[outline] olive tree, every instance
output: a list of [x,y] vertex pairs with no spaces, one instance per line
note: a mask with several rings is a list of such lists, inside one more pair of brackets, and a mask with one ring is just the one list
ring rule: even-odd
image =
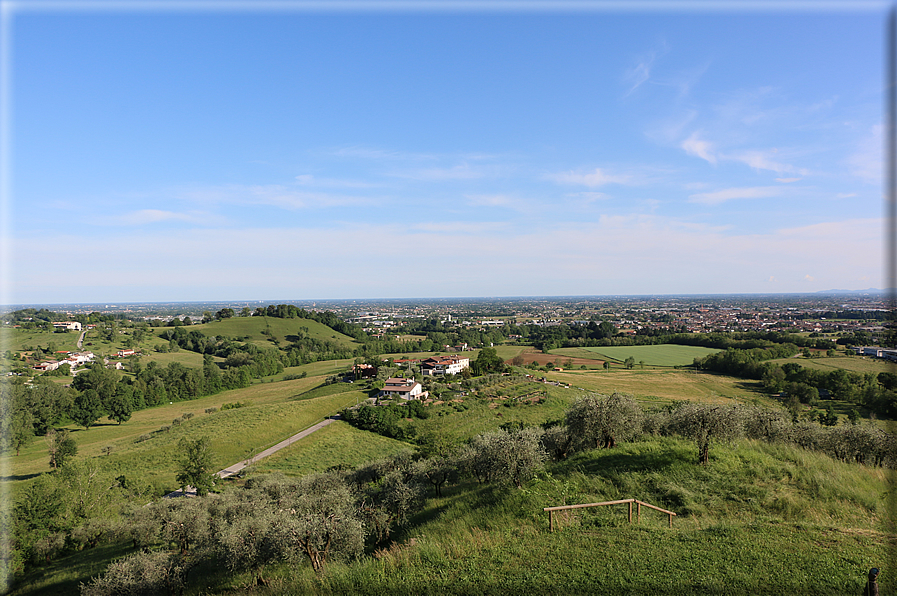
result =
[[296,490],[284,504],[290,506],[279,511],[281,523],[278,529],[279,540],[285,550],[306,557],[316,572],[321,572],[331,558],[350,559],[358,556],[364,548],[364,528],[355,503],[355,499],[347,484],[337,475],[330,472],[302,477],[296,481]]
[[743,416],[740,408],[733,406],[714,405],[691,403],[684,403],[671,412],[670,429],[681,435],[695,440],[698,448],[698,462],[705,466],[709,461],[710,446],[712,442],[737,438],[743,433]]
[[644,416],[643,411],[631,397],[619,393],[615,393],[608,397],[592,395],[578,399],[566,413],[566,422],[569,432],[576,444],[582,448],[614,447],[617,440],[629,440],[641,434]]
[[90,583],[81,585],[81,596],[116,596],[125,594],[133,596],[153,596],[165,594],[180,594],[183,590],[187,571],[189,567],[181,556],[165,551],[148,551],[126,556],[111,563],[104,574],[93,579]]
[[525,480],[541,467],[547,458],[547,454],[541,443],[542,429],[526,428],[520,430],[510,431],[503,429],[482,434],[473,438],[462,454],[461,459],[465,468],[481,482],[489,482],[495,480],[509,480],[519,488]]

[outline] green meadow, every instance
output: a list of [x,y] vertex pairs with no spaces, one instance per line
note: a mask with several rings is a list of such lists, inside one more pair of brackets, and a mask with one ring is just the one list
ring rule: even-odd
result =
[[[634,358],[636,363],[642,362],[646,365],[667,367],[691,365],[695,358],[701,358],[720,350],[695,346],[686,346],[670,344],[662,344],[660,345],[632,346],[617,346],[577,348],[576,357],[583,357],[583,351],[594,354],[594,359],[608,359],[618,362],[622,362],[630,356]],[[565,355],[566,349],[560,349],[549,352],[553,354]],[[573,357],[573,353],[568,356]]]

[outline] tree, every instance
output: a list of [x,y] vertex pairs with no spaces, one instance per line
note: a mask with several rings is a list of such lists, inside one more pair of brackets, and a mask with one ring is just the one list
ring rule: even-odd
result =
[[631,369],[633,368],[635,364],[635,360],[633,356],[629,356],[624,360],[624,364],[627,369]]
[[610,362],[606,360],[603,363],[603,367],[605,370],[609,370],[611,366]]
[[214,486],[214,475],[212,471],[212,454],[210,446],[210,441],[206,436],[193,440],[182,438],[178,445],[179,452],[178,459],[179,470],[176,479],[181,487],[192,486],[196,489],[198,496],[205,496]]
[[617,439],[628,440],[637,436],[642,432],[643,412],[636,402],[630,397],[619,393],[615,393],[608,397],[592,395],[578,399],[566,413],[566,422],[569,434],[574,438],[574,443],[580,447],[597,448],[601,447],[610,448],[615,446]]
[[506,366],[501,358],[497,354],[496,348],[488,347],[480,350],[477,358],[472,366],[476,375],[482,375],[494,372],[503,372]]
[[77,454],[77,445],[74,440],[69,435],[68,430],[60,430],[50,429],[45,438],[47,442],[50,459],[49,464],[55,470],[63,466],[69,459]]
[[119,424],[130,419],[133,409],[133,388],[129,385],[124,383],[120,383],[116,393],[107,404],[108,412],[108,417]]
[[542,466],[548,455],[541,443],[542,429],[526,428],[521,430],[511,431],[501,429],[474,437],[462,454],[461,459],[465,467],[476,476],[480,482],[489,482],[495,480],[509,480],[520,489],[523,482]]
[[316,572],[321,572],[330,558],[349,559],[358,556],[364,548],[364,528],[358,513],[353,496],[345,482],[335,474],[324,473],[306,476],[296,481],[296,490],[284,504],[290,514],[284,515],[283,534],[285,545],[307,557]]
[[709,463],[709,452],[711,443],[715,441],[733,439],[739,436],[743,430],[743,421],[740,410],[734,406],[730,407],[692,403],[683,403],[671,413],[670,425],[671,429],[686,437],[694,439],[698,448],[698,460],[700,464],[705,465]]
[[88,389],[76,395],[70,415],[70,418],[77,423],[87,429],[100,419],[103,415],[102,403],[99,394],[93,389]]

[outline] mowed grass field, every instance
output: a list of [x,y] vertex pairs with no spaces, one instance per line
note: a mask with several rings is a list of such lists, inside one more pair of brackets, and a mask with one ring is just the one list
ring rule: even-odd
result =
[[[87,430],[71,424],[71,435],[78,444],[78,456],[98,456],[104,468],[132,477],[137,477],[161,489],[175,489],[177,443],[183,438],[194,439],[203,436],[210,437],[215,467],[222,469],[272,445],[367,397],[366,391],[356,390],[304,400],[295,398],[322,382],[321,377],[282,382],[258,384],[248,388],[230,391],[190,401],[178,402],[135,412],[131,419],[121,425],[102,419],[99,424]],[[10,481],[27,480],[40,473],[49,470],[47,447],[42,437],[36,437],[18,456],[10,455],[0,458],[0,465]],[[206,414],[205,409],[240,401],[248,406]],[[194,418],[173,426],[172,421],[184,413],[192,413]],[[153,438],[140,442],[134,441],[143,434],[151,434]],[[109,455],[101,455],[105,446],[113,447]],[[153,432],[166,425],[172,426],[167,432]]]
[[[642,361],[648,366],[662,366],[666,367],[691,365],[695,358],[702,358],[721,350],[696,346],[686,346],[670,344],[660,344],[662,345],[592,347],[576,348],[578,357],[584,357],[583,352],[594,353],[596,359],[607,359],[620,362],[631,356],[638,363]],[[551,350],[551,354],[563,354],[565,349]]]
[[333,467],[352,469],[371,461],[386,457],[407,450],[414,450],[415,446],[370,432],[357,429],[345,422],[337,421],[317,431],[306,438],[252,465],[252,473],[281,472],[290,475],[302,475],[317,472],[322,472]]
[[827,372],[838,368],[862,374],[877,374],[881,372],[897,372],[897,364],[883,360],[870,357],[854,356],[836,356],[834,357],[827,357],[811,358],[799,357],[771,360],[771,362],[780,366],[788,362],[793,362],[810,369],[821,370]]
[[591,391],[607,395],[617,392],[629,394],[642,401],[651,403],[689,400],[706,403],[725,402],[731,400],[746,402],[755,402],[772,403],[762,390],[761,383],[713,373],[678,370],[641,370],[637,368],[632,370],[618,369],[607,371],[569,371],[544,373],[545,378],[562,382]]

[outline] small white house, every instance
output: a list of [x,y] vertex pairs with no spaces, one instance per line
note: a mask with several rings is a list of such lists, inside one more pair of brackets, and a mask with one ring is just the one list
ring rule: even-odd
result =
[[395,378],[390,378],[385,381],[385,385],[377,397],[399,397],[406,400],[412,400],[423,399],[428,394],[422,390],[422,385],[413,379]]

